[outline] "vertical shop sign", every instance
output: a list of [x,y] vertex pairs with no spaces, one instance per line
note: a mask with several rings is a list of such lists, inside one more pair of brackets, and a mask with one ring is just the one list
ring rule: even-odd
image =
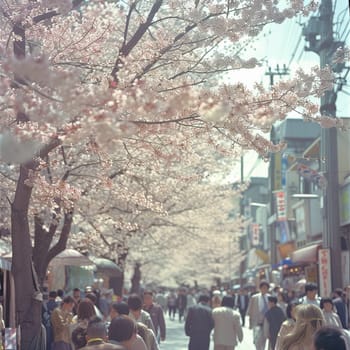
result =
[[253,223],[250,225],[251,235],[251,240],[252,246],[258,246],[260,243],[260,228],[259,224],[255,223]]
[[319,269],[320,289],[320,296],[323,297],[330,297],[332,292],[331,285],[331,267],[330,254],[330,250],[331,249],[328,248],[324,249],[319,249],[318,254]]
[[286,214],[286,210],[285,195],[284,191],[279,191],[275,192],[277,211],[277,221],[284,221],[287,219]]

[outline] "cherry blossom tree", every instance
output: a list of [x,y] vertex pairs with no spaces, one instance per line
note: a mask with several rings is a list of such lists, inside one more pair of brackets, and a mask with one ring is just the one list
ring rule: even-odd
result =
[[[16,289],[17,324],[21,326],[22,348],[33,348],[40,328],[41,301],[40,284],[36,279],[37,271],[42,276],[49,260],[66,246],[74,214],[80,201],[92,202],[95,195],[109,186],[112,180],[130,168],[130,156],[134,166],[156,169],[174,163],[206,156],[203,145],[231,157],[245,149],[254,149],[263,156],[283,148],[284,144],[272,145],[263,135],[275,120],[283,118],[291,111],[295,111],[308,120],[316,120],[328,127],[334,122],[318,115],[318,106],[310,102],[309,96],[319,96],[332,85],[333,78],[329,71],[316,69],[310,74],[301,70],[289,81],[280,82],[270,91],[259,85],[252,91],[242,83],[222,84],[223,75],[237,69],[255,67],[260,61],[240,54],[246,43],[257,37],[265,24],[275,22],[312,10],[315,4],[305,7],[302,1],[294,1],[283,6],[271,1],[193,1],[177,0],[165,2],[161,0],[150,1],[110,2],[71,0],[13,1],[1,1],[0,29],[0,118],[2,175],[9,187],[2,185],[2,206],[10,206],[13,267]],[[205,175],[196,173],[195,167],[186,169],[186,162],[182,169],[187,178]],[[129,187],[120,189],[115,201],[124,196],[131,197]],[[57,242],[52,246],[55,232],[60,232]],[[37,235],[32,243],[31,227]],[[45,251],[43,260],[37,255]]]

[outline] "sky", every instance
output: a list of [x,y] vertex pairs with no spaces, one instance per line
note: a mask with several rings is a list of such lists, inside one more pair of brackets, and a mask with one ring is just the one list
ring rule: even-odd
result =
[[[270,83],[269,77],[265,74],[270,66],[274,72],[278,63],[281,69],[285,64],[291,73],[300,67],[309,68],[319,64],[319,56],[315,53],[306,51],[304,48],[307,44],[302,33],[302,27],[309,19],[300,17],[287,20],[282,24],[272,24],[267,26],[259,39],[254,42],[247,49],[246,54],[264,59],[261,67],[249,70],[241,70],[233,73],[229,78],[244,82],[251,86],[256,82],[262,83],[267,87]],[[334,10],[334,36],[337,40],[341,41],[345,40],[348,47],[350,47],[350,25],[349,4],[348,0],[333,0]],[[257,154],[253,151],[247,153],[244,157],[244,177],[246,181],[252,176],[258,176],[267,177],[268,171],[268,163],[258,159]],[[350,118],[350,83],[338,94],[337,103],[337,116]],[[240,176],[240,166],[236,165],[233,169],[230,181],[237,181]],[[275,81],[281,78],[275,75]],[[348,79],[350,82],[350,72]]]

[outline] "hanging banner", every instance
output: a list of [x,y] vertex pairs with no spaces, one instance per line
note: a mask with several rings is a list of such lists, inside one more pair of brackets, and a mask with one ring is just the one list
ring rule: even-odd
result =
[[305,178],[316,184],[316,185],[322,189],[325,189],[327,185],[327,181],[325,177],[321,174],[315,170],[303,164],[298,164],[297,166],[297,170],[300,176],[304,177]]
[[278,191],[273,194],[275,194],[277,211],[277,221],[285,221],[287,220],[286,211],[286,206],[285,195],[284,191]]
[[251,238],[251,242],[252,246],[258,246],[260,243],[260,225],[256,223],[251,223],[250,226]]
[[332,292],[331,281],[331,267],[330,254],[330,250],[331,249],[328,248],[324,249],[319,249],[318,252],[319,271],[319,275],[320,296],[322,297],[330,297]]

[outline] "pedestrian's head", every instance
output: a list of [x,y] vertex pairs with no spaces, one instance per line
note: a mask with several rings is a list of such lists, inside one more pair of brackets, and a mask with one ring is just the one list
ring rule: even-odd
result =
[[317,291],[318,289],[317,284],[310,282],[305,284],[305,293],[308,299],[312,300],[316,298]]
[[121,315],[121,316],[114,318],[111,322],[109,327],[108,338],[110,340],[119,342],[126,347],[136,338],[137,329],[136,322],[129,317],[125,315]]
[[98,338],[102,338],[103,340],[107,340],[107,336],[106,327],[105,323],[99,318],[98,317],[94,317],[89,321],[86,332],[86,339],[87,341]]
[[150,307],[153,303],[153,292],[148,290],[149,291],[145,291],[143,295],[143,300],[144,304],[146,307]]
[[57,292],[57,296],[61,298],[63,298],[64,294],[64,291],[62,289],[58,289]]
[[292,319],[295,320],[295,310],[296,306],[300,304],[300,302],[296,300],[288,303],[286,310],[286,314],[288,319]]
[[259,285],[259,288],[262,294],[266,294],[268,291],[270,287],[269,283],[265,280],[262,280]]
[[344,333],[340,329],[333,327],[328,326],[324,326],[317,330],[314,336],[313,343],[315,350],[346,350],[346,343]]
[[234,298],[231,296],[224,296],[221,302],[221,306],[223,306],[228,307],[233,309],[234,305]]
[[337,297],[342,297],[344,292],[343,291],[341,288],[337,288],[334,292],[334,295]]
[[73,291],[73,298],[77,300],[79,300],[81,295],[80,293],[80,289],[78,288],[74,288]]
[[327,312],[331,312],[333,309],[333,300],[330,298],[322,298],[320,302],[320,305],[321,309],[322,309]]
[[121,315],[129,315],[129,307],[127,303],[123,302],[116,302],[111,305],[110,315],[111,319],[113,319]]
[[49,299],[54,300],[55,300],[57,296],[57,292],[55,291],[50,291],[49,294]]
[[210,299],[209,295],[205,294],[201,294],[198,299],[198,302],[203,303],[209,303]]
[[61,304],[62,309],[63,309],[68,312],[71,312],[74,306],[74,299],[70,296],[65,296]]
[[277,297],[273,296],[269,296],[268,299],[268,304],[269,308],[271,308],[277,305]]
[[97,299],[96,295],[92,292],[88,293],[85,296],[85,298],[89,299],[93,304],[96,304],[97,300]]
[[78,306],[77,313],[78,320],[88,320],[96,316],[94,305],[90,299],[86,298],[82,299],[84,300],[81,300]]
[[139,295],[135,294],[131,294],[128,298],[128,299],[127,303],[131,311],[136,311],[141,310],[142,306],[142,301]]
[[312,340],[313,336],[318,329],[325,325],[325,321],[321,310],[318,306],[311,304],[301,304],[296,306],[295,311],[296,321],[295,325],[293,329],[290,333],[285,336],[282,342],[282,348],[285,350],[289,350],[292,345],[298,346],[302,346],[305,344],[309,344]]

